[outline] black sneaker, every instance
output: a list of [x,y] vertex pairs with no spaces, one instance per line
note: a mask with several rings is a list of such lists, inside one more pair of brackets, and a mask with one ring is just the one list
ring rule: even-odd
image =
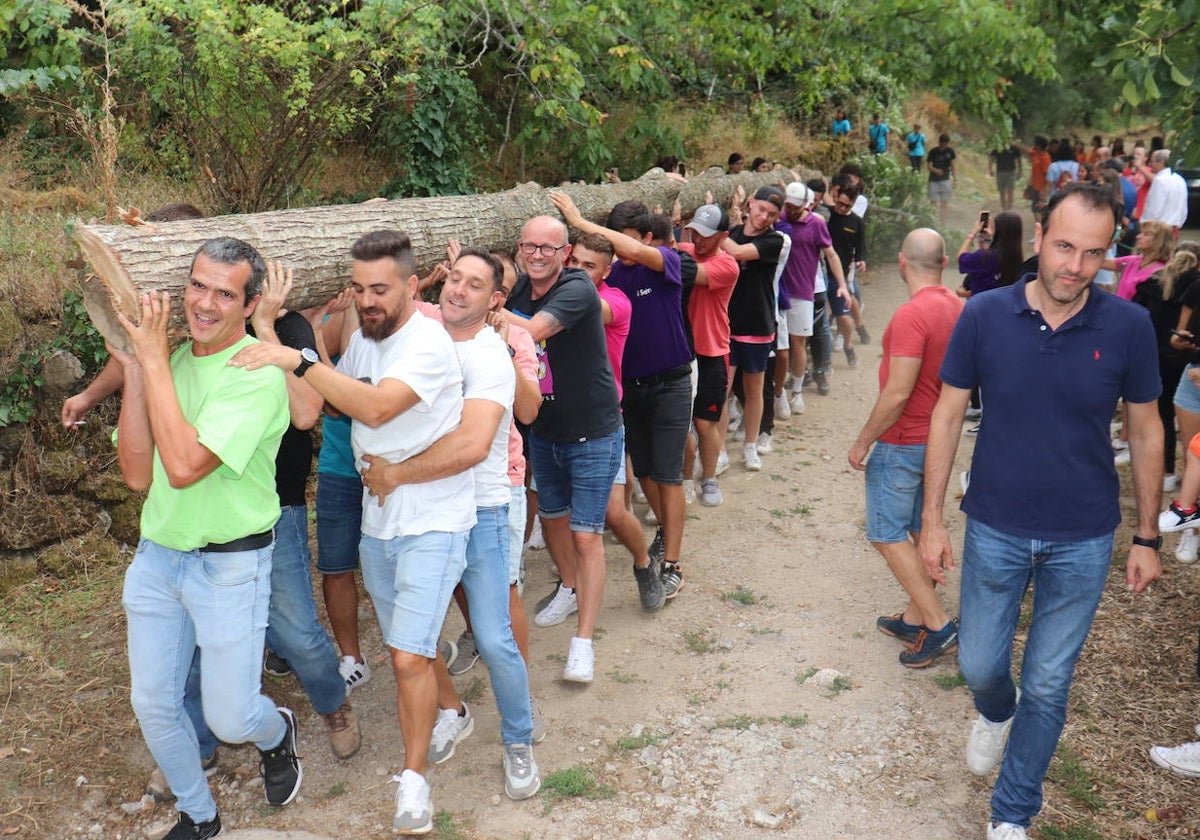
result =
[[662,563],[662,581],[665,599],[668,600],[675,598],[684,583],[684,579],[680,571],[677,563]]
[[558,593],[559,588],[561,584],[561,580],[554,580],[551,592],[537,602],[534,607],[533,614],[536,615],[545,609]]
[[925,627],[921,628],[916,639],[899,657],[900,663],[909,668],[921,668],[929,666],[941,655],[956,651],[958,644],[958,628],[956,622],[951,619],[945,627],[936,632],[931,632]]
[[261,768],[267,803],[274,806],[283,806],[291,803],[299,792],[303,775],[301,763],[297,753],[297,723],[294,713],[286,707],[278,707],[278,711],[285,721],[286,731],[282,741],[278,746],[270,750],[260,750]]
[[828,395],[830,391],[830,386],[826,372],[823,370],[818,370],[814,369],[813,378],[817,386],[819,395]]
[[280,677],[286,677],[292,673],[292,669],[289,662],[276,654],[272,651],[268,650],[265,657],[263,671],[269,675]]
[[665,546],[662,528],[656,528],[656,533],[649,547],[648,552],[652,560],[660,563],[665,560]]
[[661,562],[652,557],[648,566],[644,568],[639,568],[635,566],[633,570],[639,593],[642,609],[648,612],[660,609],[664,604],[666,599],[662,577],[662,571]]
[[205,840],[218,836],[221,832],[222,828],[218,813],[211,821],[195,823],[188,814],[180,812],[178,821],[171,831],[164,836],[163,840]]
[[915,642],[922,628],[920,625],[913,625],[904,621],[903,612],[890,616],[881,616],[877,618],[876,626],[882,633],[902,640],[909,643]]

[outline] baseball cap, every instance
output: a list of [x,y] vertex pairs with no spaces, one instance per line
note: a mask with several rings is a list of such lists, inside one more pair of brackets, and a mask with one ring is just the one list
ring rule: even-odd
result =
[[766,185],[758,189],[753,197],[757,200],[768,201],[781,210],[785,199],[785,194],[778,186],[770,185]]
[[807,206],[812,199],[813,194],[804,183],[798,182],[792,182],[787,185],[785,197],[785,204],[790,204],[802,207]]
[[720,206],[714,204],[702,205],[697,209],[692,219],[686,226],[706,237],[729,230],[729,222],[727,214]]

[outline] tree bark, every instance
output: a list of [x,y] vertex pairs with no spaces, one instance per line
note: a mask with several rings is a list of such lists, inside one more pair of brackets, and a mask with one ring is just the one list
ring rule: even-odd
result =
[[[84,301],[94,325],[110,343],[125,349],[128,339],[114,316],[119,310],[135,321],[140,317],[139,297],[147,291],[173,291],[173,333],[183,333],[182,292],[194,251],[206,240],[219,236],[232,236],[254,245],[266,259],[278,259],[294,270],[294,285],[286,307],[295,310],[322,304],[348,285],[351,270],[350,245],[363,234],[379,229],[400,229],[411,236],[418,271],[423,274],[445,258],[445,246],[450,239],[486,250],[513,250],[525,220],[540,214],[558,216],[543,187],[531,182],[494,194],[404,199],[363,204],[306,208],[143,225],[77,225],[73,234],[98,275],[85,283]],[[558,188],[571,195],[585,217],[602,224],[612,206],[633,198],[669,213],[677,199],[686,219],[711,196],[712,201],[728,208],[738,185],[749,195],[765,184],[780,184],[818,174],[780,169],[767,173],[725,174],[715,166],[683,184],[654,169],[634,181],[601,185],[571,185]]]

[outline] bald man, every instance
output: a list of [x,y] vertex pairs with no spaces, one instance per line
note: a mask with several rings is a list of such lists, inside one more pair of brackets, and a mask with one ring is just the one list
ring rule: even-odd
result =
[[938,373],[953,328],[964,302],[940,282],[946,259],[944,240],[935,230],[921,228],[908,233],[899,256],[899,269],[911,299],[897,309],[883,335],[883,356],[879,370],[880,393],[868,418],[847,455],[852,468],[866,472],[867,538],[883,557],[910,599],[903,612],[877,619],[878,630],[908,643],[899,660],[908,668],[922,668],[957,648],[957,625],[945,613],[932,580],[923,565],[914,540],[920,530],[925,451],[931,415],[942,387]]

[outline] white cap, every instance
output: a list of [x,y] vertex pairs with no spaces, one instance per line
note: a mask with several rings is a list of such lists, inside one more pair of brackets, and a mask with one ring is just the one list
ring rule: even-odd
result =
[[786,186],[785,203],[803,207],[809,206],[813,198],[813,193],[803,182],[791,182]]

